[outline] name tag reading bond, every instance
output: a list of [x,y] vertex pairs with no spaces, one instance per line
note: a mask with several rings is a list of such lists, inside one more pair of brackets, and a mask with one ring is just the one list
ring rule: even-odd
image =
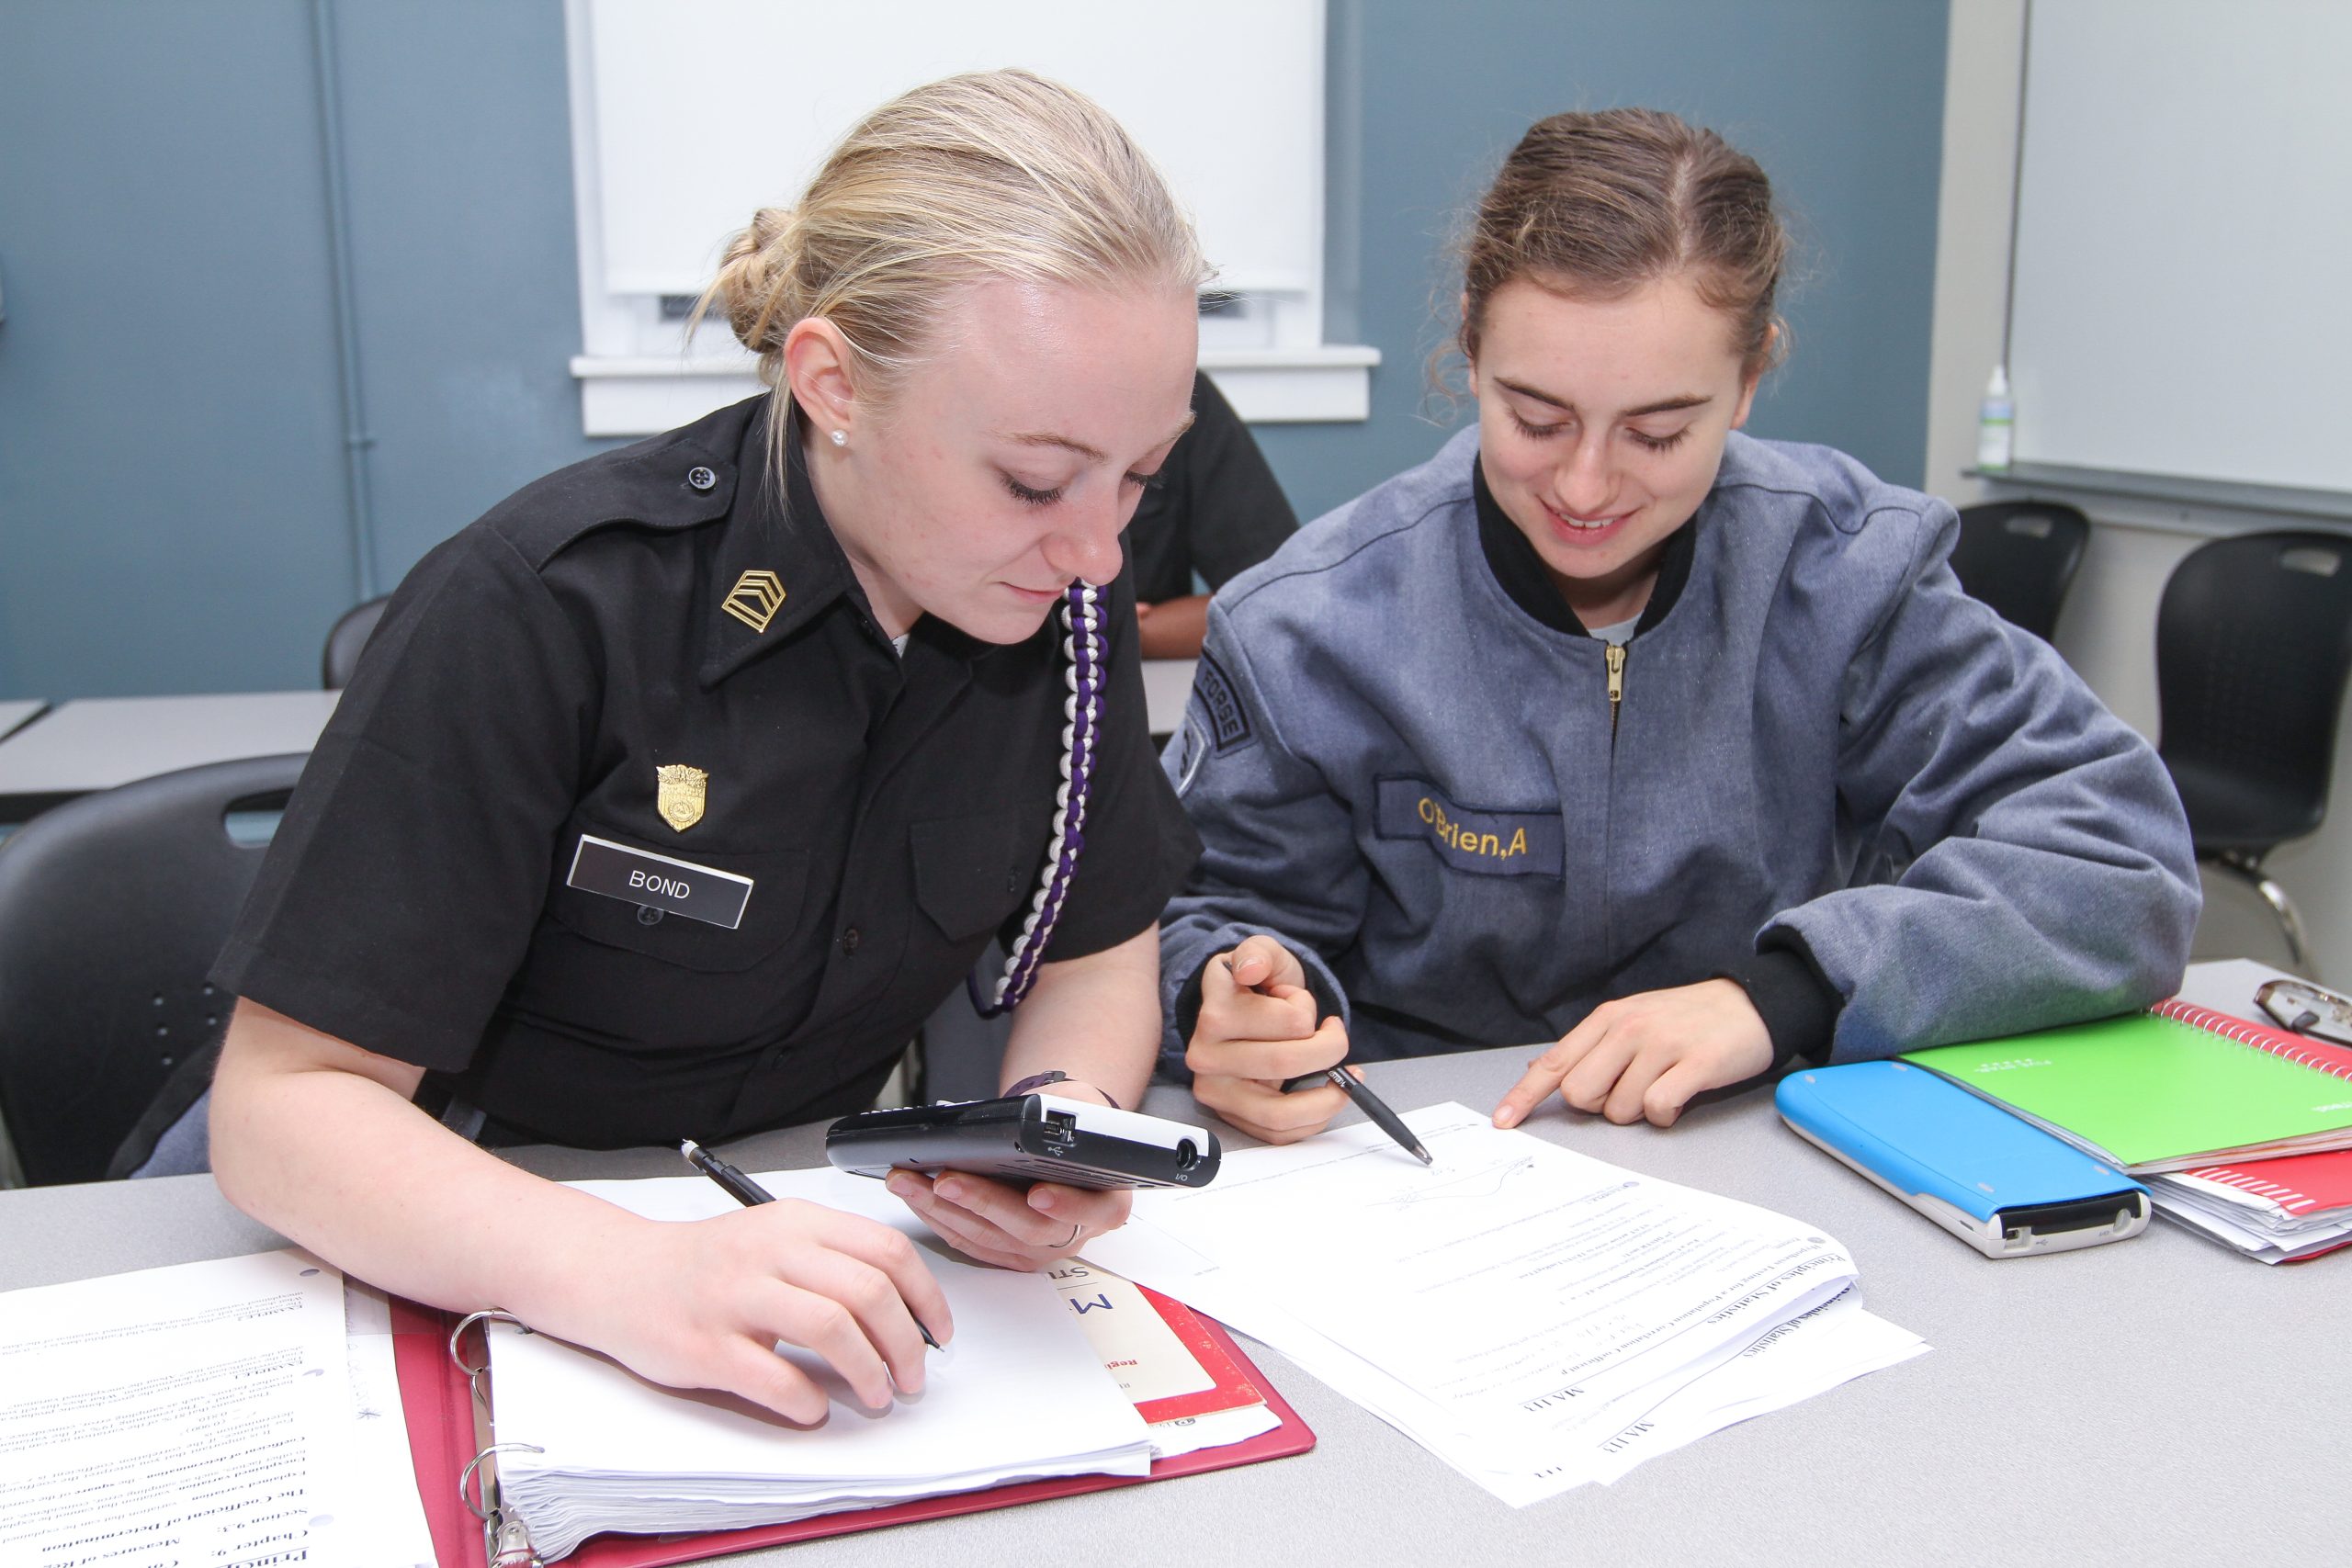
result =
[[738,928],[754,884],[750,878],[582,834],[566,883],[571,886],[729,929]]

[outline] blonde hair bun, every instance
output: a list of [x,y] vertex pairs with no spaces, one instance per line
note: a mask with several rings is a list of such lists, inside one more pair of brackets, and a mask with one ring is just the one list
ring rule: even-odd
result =
[[735,337],[754,353],[762,352],[763,305],[776,293],[775,265],[789,259],[791,248],[788,238],[794,212],[789,208],[767,207],[756,210],[749,226],[732,237],[722,256],[718,273],[707,294],[705,301],[721,304]]
[[[913,89],[867,115],[832,151],[795,208],[763,208],[728,246],[718,275],[695,313],[721,304],[738,339],[760,357],[760,375],[771,388],[780,384],[783,340],[797,322],[813,316],[831,321],[850,345],[865,396],[883,404],[932,343],[946,299],[961,287],[994,278],[1114,287],[1197,288],[1209,276],[1193,231],[1148,159],[1108,113],[1081,93],[1023,70],[958,74]],[[780,454],[784,421],[770,422]]]

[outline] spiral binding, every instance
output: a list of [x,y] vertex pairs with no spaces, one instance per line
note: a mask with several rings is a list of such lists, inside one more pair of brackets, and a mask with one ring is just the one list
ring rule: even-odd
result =
[[1081,581],[1068,589],[1061,606],[1065,633],[1067,697],[1056,812],[1046,862],[1028,913],[992,998],[984,996],[976,976],[967,976],[967,989],[979,1016],[990,1019],[1011,1011],[1025,998],[1058,918],[1084,843],[1083,829],[1095,759],[1103,678],[1098,588]]

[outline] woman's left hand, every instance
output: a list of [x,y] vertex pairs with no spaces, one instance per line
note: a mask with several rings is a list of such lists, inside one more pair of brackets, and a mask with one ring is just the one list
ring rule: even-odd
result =
[[1497,1107],[1493,1121],[1498,1127],[1514,1127],[1555,1090],[1569,1106],[1624,1125],[1645,1117],[1660,1127],[1672,1125],[1695,1093],[1750,1079],[1770,1068],[1775,1055],[1770,1034],[1744,989],[1734,981],[1718,978],[1689,986],[1642,993],[1604,1003],[1535,1060]]
[[[1095,1190],[1042,1182],[1024,1189],[981,1176],[950,1170],[930,1179],[910,1171],[893,1171],[886,1186],[945,1241],[968,1257],[1001,1267],[1028,1271],[1041,1270],[1079,1252],[1091,1238],[1124,1225],[1132,1211],[1132,1192],[1125,1190]],[[1054,1084],[1050,1092],[1069,1098],[1111,1100],[1102,1091],[1074,1079]]]
[[933,1179],[908,1171],[894,1171],[887,1186],[944,1240],[966,1256],[1001,1267],[1029,1271],[1041,1270],[1080,1251],[1091,1238],[1125,1224],[1132,1208],[1132,1193],[1125,1190],[1091,1190],[1044,1182],[1024,1190],[967,1172],[947,1171]]

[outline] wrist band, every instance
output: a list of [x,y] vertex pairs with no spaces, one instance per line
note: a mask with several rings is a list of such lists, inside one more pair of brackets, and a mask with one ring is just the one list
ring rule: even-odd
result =
[[[1055,1069],[1032,1075],[1020,1080],[1004,1090],[1001,1098],[1010,1098],[1043,1089],[1054,1084],[1071,1081],[1065,1072]],[[1101,1093],[1112,1109],[1123,1109],[1114,1099],[1106,1092],[1095,1088],[1094,1092]]]

